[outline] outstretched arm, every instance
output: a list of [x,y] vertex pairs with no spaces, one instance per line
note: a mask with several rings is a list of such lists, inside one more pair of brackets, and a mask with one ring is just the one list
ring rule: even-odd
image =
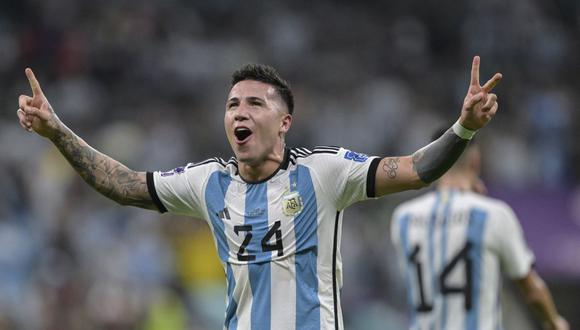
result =
[[522,279],[516,281],[517,284],[522,294],[536,316],[542,323],[544,329],[549,330],[568,330],[569,326],[566,320],[559,315],[557,311],[549,290],[540,276],[532,269],[527,276]]
[[479,82],[479,70],[480,60],[477,55],[473,60],[471,72],[471,79],[468,91],[463,104],[460,117],[454,125],[438,139],[417,151],[412,155],[401,157],[391,157],[383,158],[379,164],[376,174],[375,183],[375,193],[377,197],[390,193],[411,189],[418,189],[426,186],[440,177],[452,166],[461,154],[477,130],[485,126],[495,114],[498,108],[497,95],[490,93],[503,77],[498,72],[482,87]]
[[130,205],[153,210],[157,209],[149,194],[146,181],[146,173],[131,170],[119,162],[95,150],[63,124],[57,116],[42,91],[39,83],[30,69],[25,70],[33,93],[32,97],[24,95],[19,96],[19,108],[17,112],[21,126],[29,132],[34,132],[51,140],[80,176],[91,186],[105,196],[123,205]]

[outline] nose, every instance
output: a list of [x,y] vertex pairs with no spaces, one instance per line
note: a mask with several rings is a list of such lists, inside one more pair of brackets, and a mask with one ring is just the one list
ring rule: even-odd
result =
[[243,104],[239,106],[238,107],[235,111],[234,120],[237,121],[241,121],[246,120],[249,118],[247,109]]

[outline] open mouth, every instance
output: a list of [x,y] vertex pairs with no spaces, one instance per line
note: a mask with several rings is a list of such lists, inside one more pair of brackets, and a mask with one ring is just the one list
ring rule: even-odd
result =
[[234,134],[238,142],[244,142],[252,135],[252,131],[248,128],[244,127],[239,127],[234,130]]

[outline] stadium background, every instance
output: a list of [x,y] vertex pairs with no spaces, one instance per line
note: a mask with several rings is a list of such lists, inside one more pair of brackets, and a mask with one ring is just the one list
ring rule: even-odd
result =
[[[472,55],[482,55],[482,80],[499,70],[505,77],[497,89],[501,110],[491,125],[478,135],[485,152],[484,177],[492,195],[506,199],[519,215],[529,243],[537,255],[537,268],[551,288],[558,306],[574,329],[579,329],[580,265],[580,175],[579,111],[580,4],[577,0],[449,1],[289,1],[122,1],[29,0],[0,2],[0,303],[0,329],[219,329],[224,316],[224,275],[217,261],[210,233],[204,222],[119,206],[92,191],[76,175],[48,142],[19,128],[15,113],[18,95],[29,92],[23,71],[27,65],[34,69],[59,117],[92,145],[137,170],[166,169],[218,155],[226,158],[231,155],[223,130],[222,114],[231,72],[248,61],[273,64],[293,85],[297,104],[294,124],[288,138],[289,145],[340,145],[373,155],[406,155],[426,143],[433,129],[456,119],[467,87]],[[408,318],[403,284],[388,237],[388,219],[395,204],[418,193],[410,192],[360,204],[346,211],[342,247],[346,283],[342,292],[347,329],[404,329]],[[534,329],[527,312],[518,301],[518,295],[509,284],[504,293],[507,329]]]

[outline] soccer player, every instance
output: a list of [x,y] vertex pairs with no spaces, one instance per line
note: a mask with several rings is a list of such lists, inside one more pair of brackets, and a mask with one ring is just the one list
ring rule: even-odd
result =
[[104,195],[121,204],[205,219],[212,230],[217,250],[227,278],[227,304],[224,329],[343,329],[339,290],[342,285],[342,262],[339,248],[343,210],[355,202],[399,191],[424,187],[444,173],[464,150],[471,135],[489,122],[498,109],[497,96],[490,91],[503,77],[498,73],[481,87],[479,80],[480,58],[473,58],[470,84],[458,121],[438,140],[409,156],[380,158],[368,156],[338,147],[288,148],[285,144],[285,136],[292,124],[294,105],[293,96],[288,84],[273,68],[262,65],[248,65],[235,72],[225,107],[224,124],[227,138],[235,156],[227,161],[217,158],[190,164],[165,172],[146,172],[134,171],[92,148],[60,120],[49,103],[32,71],[25,69],[32,91],[32,96],[20,95],[17,113],[22,127],[49,139],[87,183]]
[[472,143],[447,173],[438,181],[436,190],[402,204],[395,209],[391,225],[391,235],[405,274],[411,313],[411,329],[480,329],[502,329],[501,308],[499,298],[502,285],[502,273],[513,279],[522,292],[523,296],[545,328],[561,330],[568,329],[567,323],[557,312],[548,289],[533,268],[534,256],[526,245],[520,224],[513,211],[506,203],[477,193],[485,190],[479,178],[480,162],[479,146]]

